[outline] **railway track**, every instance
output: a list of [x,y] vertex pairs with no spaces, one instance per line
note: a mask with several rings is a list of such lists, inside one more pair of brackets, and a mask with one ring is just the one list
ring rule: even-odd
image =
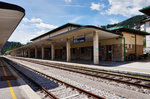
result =
[[[62,99],[60,98],[67,99],[84,99],[82,98],[87,99],[105,99],[104,97],[97,95],[85,90],[70,84],[62,81],[51,76],[45,74],[36,70],[23,65],[18,63],[13,62],[7,59],[4,59],[5,63],[6,62],[11,66],[17,71],[25,76],[34,83],[41,88],[42,92],[44,92],[46,94],[45,97],[49,96],[50,98],[51,99]],[[56,81],[59,85],[59,87],[55,89],[49,90],[45,90],[47,89],[43,87],[37,83],[29,77],[24,73],[21,71],[17,69],[15,65],[17,65],[25,68],[42,76],[46,78],[55,82],[56,84]]]
[[61,69],[69,71],[78,73],[90,76],[95,76],[93,77],[101,78],[109,80],[112,80],[117,82],[126,84],[134,86],[141,88],[141,87],[143,88],[150,89],[150,78],[138,77],[135,76],[122,74],[109,72],[102,71],[89,69],[75,66],[66,65],[57,63],[57,64],[46,62],[39,61],[33,60],[29,60],[27,59],[15,58],[18,59],[34,63],[42,65],[51,67],[59,69]]
[[[39,84],[35,81],[29,77],[24,73],[20,71],[14,66],[9,63],[7,63],[11,66],[12,66],[15,71],[19,73],[23,76],[33,84],[38,88],[40,89],[41,93],[45,94],[43,98],[45,97],[49,97],[51,99],[58,99],[56,96],[51,93],[46,89]],[[4,60],[2,60],[3,64],[7,65]]]

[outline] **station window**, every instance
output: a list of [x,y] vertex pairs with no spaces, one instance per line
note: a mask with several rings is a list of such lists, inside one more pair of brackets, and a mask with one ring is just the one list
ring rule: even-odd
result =
[[129,48],[131,48],[131,44],[129,44]]
[[85,53],[85,49],[83,48],[81,48],[81,54],[84,54]]
[[135,47],[133,43],[132,46],[133,49]]

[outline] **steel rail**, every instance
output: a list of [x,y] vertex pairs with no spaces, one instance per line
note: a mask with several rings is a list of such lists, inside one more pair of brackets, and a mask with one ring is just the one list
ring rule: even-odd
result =
[[[14,71],[16,71],[22,75],[26,77],[26,79],[27,79],[37,86],[46,94],[45,97],[49,96],[51,99],[58,99],[56,96],[51,93],[46,89],[39,84],[29,77],[24,73],[19,70],[14,66],[10,63],[6,61],[4,61],[16,70]],[[4,62],[3,61],[3,63],[4,63]]]
[[[65,82],[53,77],[26,66],[22,64],[16,62],[13,62],[13,63],[17,64],[27,69],[31,70],[32,71],[35,72],[43,76],[58,82],[57,82],[65,85],[71,87],[72,89],[77,89],[80,93],[83,93],[89,96],[88,97],[94,97],[95,99],[105,99],[104,97],[100,96]],[[10,61],[9,59],[7,59],[7,62],[8,60]],[[5,58],[6,61],[6,58]],[[12,61],[11,61],[12,62]]]
[[[39,64],[45,66],[52,67],[65,70],[78,73],[86,75],[91,76],[97,77],[109,80],[113,80],[114,81],[123,83],[128,84],[129,84],[139,87],[143,87],[149,89],[150,89],[150,85],[148,84],[146,85],[133,82],[130,82],[126,80],[116,79],[110,78],[112,77],[108,78],[110,77],[104,77],[106,76],[103,77],[99,75],[97,75],[98,73],[105,74],[112,76],[112,75],[115,76],[120,77],[124,77],[130,79],[145,81],[146,81],[150,82],[150,79],[147,79],[139,77],[132,76],[123,74],[119,74],[115,73],[107,72],[96,70],[89,69],[85,68],[80,68],[82,67],[78,68],[77,66],[72,66],[56,63],[58,64],[54,64],[46,62],[31,60],[16,58],[22,60],[23,60],[34,63]],[[61,68],[63,67],[68,67],[66,68]],[[76,71],[78,70],[83,70],[81,71]],[[72,70],[73,69],[75,70]],[[89,73],[90,72],[92,73]],[[93,73],[95,74],[92,74]]]

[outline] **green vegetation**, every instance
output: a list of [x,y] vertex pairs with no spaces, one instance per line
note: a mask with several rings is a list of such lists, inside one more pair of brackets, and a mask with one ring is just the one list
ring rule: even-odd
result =
[[139,26],[141,22],[145,19],[146,19],[147,16],[145,15],[136,15],[138,16],[134,16],[124,21],[120,22],[116,24],[109,24],[105,26],[103,26],[101,27],[105,29],[109,28],[117,26],[117,27],[122,26],[130,28],[134,28],[134,26]]
[[7,41],[2,50],[2,54],[8,54],[6,55],[10,54],[10,50],[12,50],[19,47],[23,46],[24,45],[19,42],[11,42]]

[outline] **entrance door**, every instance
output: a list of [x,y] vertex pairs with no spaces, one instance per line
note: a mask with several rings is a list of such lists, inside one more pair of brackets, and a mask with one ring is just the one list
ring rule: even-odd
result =
[[107,58],[105,59],[108,61],[112,61],[112,46],[111,45],[107,45],[106,47],[107,49],[106,48],[107,53],[106,51]]

